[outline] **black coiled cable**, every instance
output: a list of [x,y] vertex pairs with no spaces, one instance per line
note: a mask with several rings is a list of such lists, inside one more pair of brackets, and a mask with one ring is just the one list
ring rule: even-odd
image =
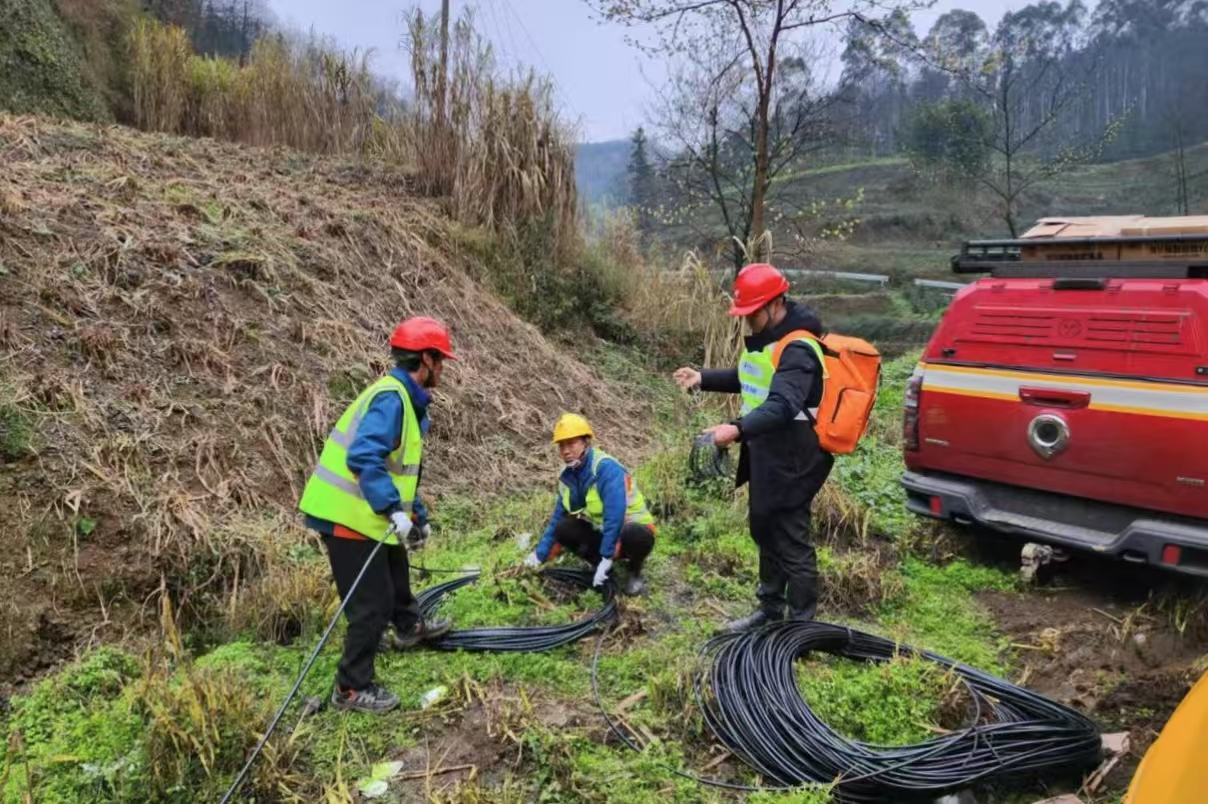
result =
[[[836,782],[841,800],[853,802],[895,802],[926,801],[967,788],[990,777],[1030,775],[1095,766],[1101,759],[1101,742],[1096,724],[1076,711],[976,669],[866,633],[819,622],[784,623],[740,635],[713,638],[702,649],[703,664],[694,681],[696,699],[712,732],[737,756],[765,776],[785,786]],[[912,654],[952,670],[964,683],[973,700],[975,712],[970,726],[911,746],[879,746],[845,738],[818,718],[798,691],[794,675],[795,660],[813,650],[856,660],[878,662]]]
[[689,468],[692,476],[698,480],[705,480],[722,477],[729,477],[733,475],[733,471],[729,451],[718,448],[711,435],[706,433],[699,436],[694,440],[689,456]]
[[[462,650],[473,652],[542,652],[576,642],[591,635],[617,615],[616,586],[610,579],[600,588],[604,604],[601,609],[573,623],[556,626],[504,627],[489,627],[452,631],[439,639],[424,644],[428,647],[447,651]],[[425,589],[417,595],[422,617],[428,618],[436,612],[447,595],[478,580],[480,573],[472,573]],[[591,589],[594,573],[590,570],[552,567],[542,570],[541,575],[547,578],[587,589]]]

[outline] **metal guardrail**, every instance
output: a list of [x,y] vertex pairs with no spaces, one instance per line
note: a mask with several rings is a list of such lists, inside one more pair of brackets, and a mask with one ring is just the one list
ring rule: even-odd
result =
[[[887,285],[891,279],[888,275],[831,271],[788,268],[780,268],[781,272],[791,279],[806,277],[823,277],[847,281],[866,282],[883,286]],[[730,271],[720,271],[714,270],[713,273],[731,276]]]
[[827,277],[841,280],[874,283],[883,286],[887,285],[890,279],[887,275],[863,273],[794,269],[784,269],[783,273],[789,276],[812,276]]
[[927,288],[945,290],[955,292],[965,288],[965,283],[942,281],[936,280],[920,279],[916,278],[913,283],[917,286]]

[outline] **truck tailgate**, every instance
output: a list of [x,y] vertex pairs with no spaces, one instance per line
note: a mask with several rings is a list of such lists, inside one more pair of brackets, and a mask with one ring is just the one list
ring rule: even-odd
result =
[[1204,282],[1172,284],[1158,280],[1123,280],[1092,290],[1054,291],[1046,280],[984,280],[985,286],[954,302],[920,366],[923,378],[919,409],[919,450],[907,456],[907,465],[1208,519],[1208,361],[1202,326],[1208,297]]

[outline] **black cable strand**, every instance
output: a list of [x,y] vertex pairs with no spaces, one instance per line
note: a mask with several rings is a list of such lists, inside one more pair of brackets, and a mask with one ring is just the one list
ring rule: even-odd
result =
[[[1023,776],[1096,765],[1102,757],[1098,727],[1080,713],[976,669],[872,635],[822,622],[783,623],[741,635],[713,638],[702,648],[703,666],[694,679],[694,694],[708,725],[721,742],[755,770],[784,786],[836,783],[840,799],[851,802],[928,801],[972,786],[994,776]],[[814,650],[861,661],[884,662],[899,656],[917,656],[946,668],[961,678],[974,701],[975,719],[964,729],[909,746],[879,746],[845,738],[821,721],[798,692],[793,668],[797,659]]]
[[[573,643],[586,638],[617,616],[616,586],[610,579],[600,588],[604,605],[597,611],[573,623],[555,626],[509,627],[490,627],[453,631],[436,640],[424,643],[428,647],[446,651],[462,650],[473,652],[542,652]],[[481,574],[476,572],[429,587],[417,595],[422,617],[427,618],[436,613],[446,596],[478,580]],[[591,590],[594,575],[593,571],[559,567],[545,568],[541,573],[542,577]]]
[[422,576],[426,575],[445,574],[461,574],[475,572],[473,570],[462,568],[436,568],[414,563],[409,563],[409,566],[412,571],[416,572]]

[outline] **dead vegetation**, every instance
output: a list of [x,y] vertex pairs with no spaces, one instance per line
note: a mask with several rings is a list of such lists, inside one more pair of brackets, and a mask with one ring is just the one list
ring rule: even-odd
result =
[[[406,104],[372,75],[367,52],[345,51],[322,39],[291,40],[280,34],[258,40],[245,62],[196,55],[184,30],[141,19],[127,35],[130,99],[135,125],[145,130],[229,140],[255,146],[286,146],[315,154],[371,156],[404,168],[423,194],[442,198],[453,218],[515,239],[521,224],[535,221],[548,228],[559,263],[577,253],[580,237],[571,138],[553,106],[551,81],[532,72],[513,78],[500,74],[489,46],[476,33],[469,12],[456,22],[452,34],[449,77],[440,76],[436,23],[417,10],[406,21],[414,94]],[[255,264],[241,263],[254,272]]]
[[[139,685],[138,703],[146,723],[148,773],[159,790],[217,790],[241,767],[249,750],[258,742],[271,702],[242,676],[228,668],[195,665],[185,650],[169,599],[161,597],[161,628],[164,640],[160,649],[147,655]],[[298,732],[276,736],[267,744],[249,782],[250,790],[278,801],[301,801],[315,793],[315,781],[298,770],[305,743]]]
[[[583,410],[619,455],[632,461],[647,443],[642,404],[621,395],[589,368],[557,348],[472,280],[455,252],[450,226],[433,205],[404,194],[400,174],[378,163],[318,160],[285,150],[261,150],[23,118],[0,117],[0,266],[0,317],[6,348],[0,365],[6,462],[13,464],[0,478],[0,539],[5,540],[0,575],[18,598],[39,602],[0,614],[0,676],[19,666],[34,673],[51,640],[38,636],[43,616],[78,625],[142,610],[164,582],[191,617],[216,600],[225,612],[256,605],[261,635],[287,633],[301,615],[286,604],[279,620],[264,609],[252,581],[272,582],[274,558],[264,545],[304,541],[292,511],[319,445],[343,403],[387,366],[386,336],[400,317],[433,313],[451,325],[460,358],[438,394],[424,484],[427,492],[499,492],[548,478],[547,428],[562,409]],[[309,579],[304,587],[272,597],[304,599],[316,592]]]

